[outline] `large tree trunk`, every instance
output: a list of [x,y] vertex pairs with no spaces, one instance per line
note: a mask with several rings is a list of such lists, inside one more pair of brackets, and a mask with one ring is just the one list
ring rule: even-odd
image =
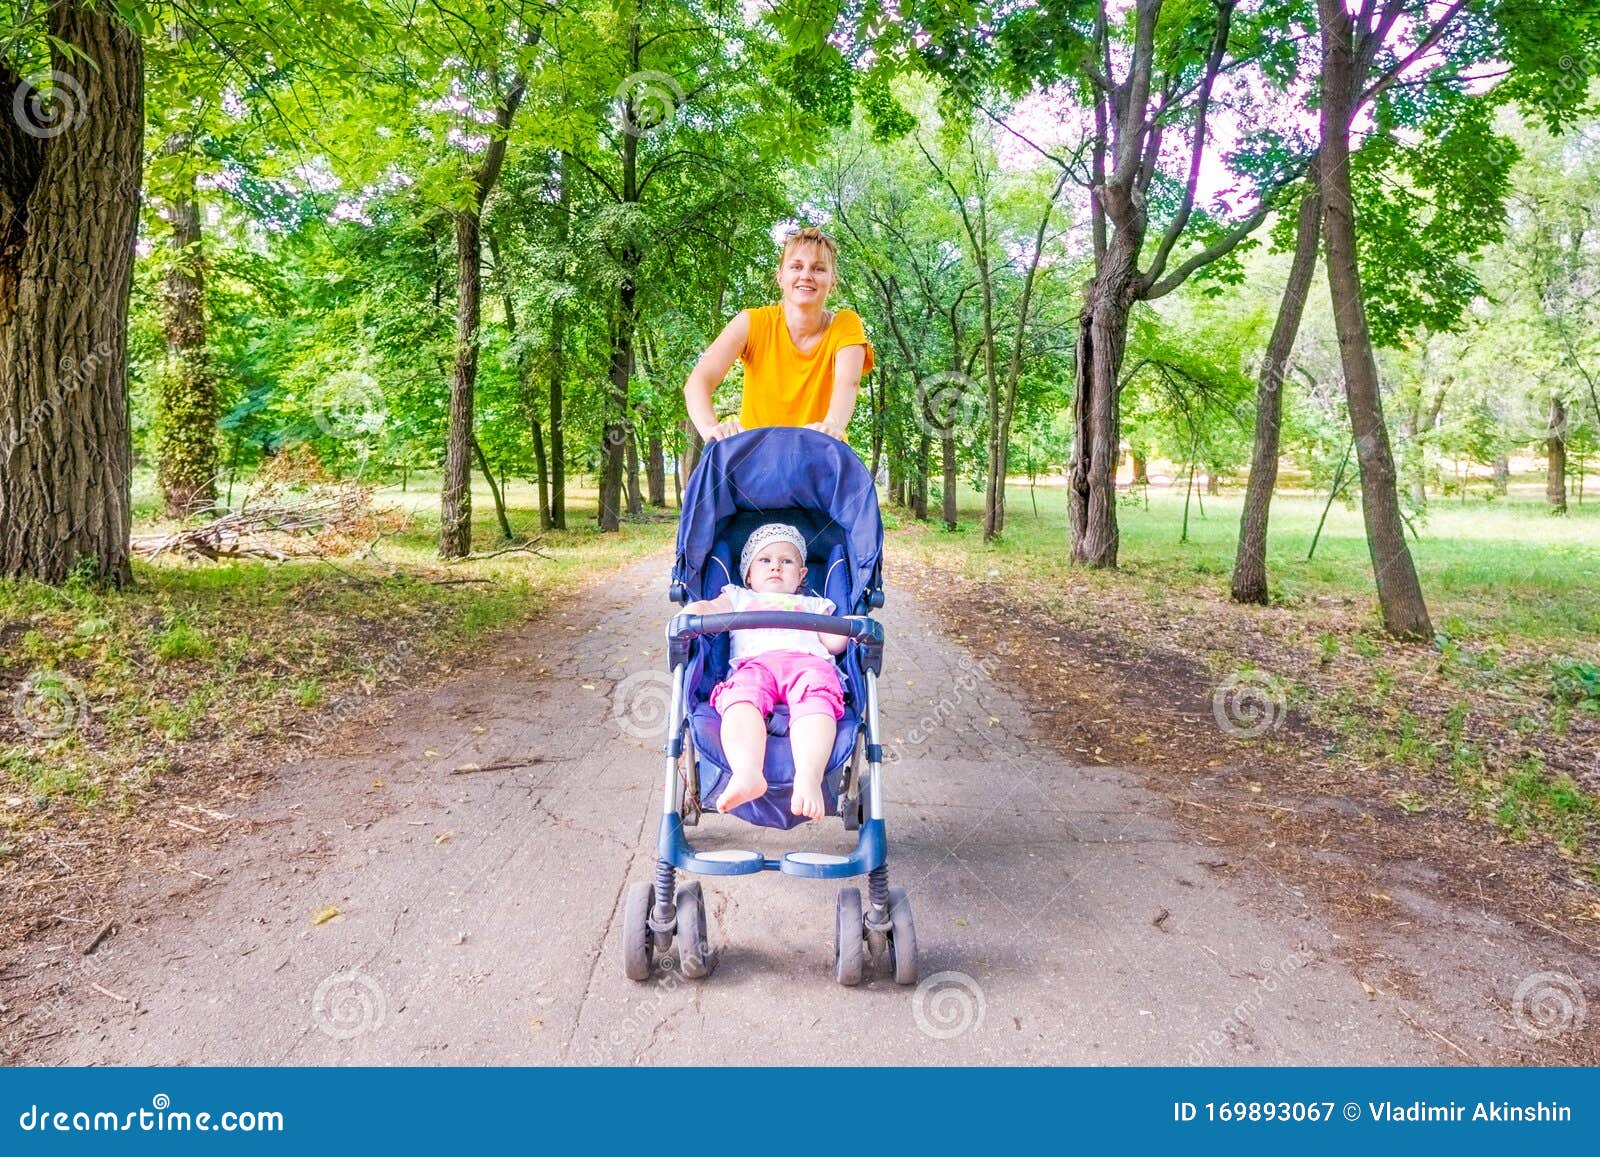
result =
[[626,446],[627,464],[628,512],[630,517],[640,517],[643,513],[643,495],[641,490],[640,465],[637,440],[631,428]]
[[648,500],[652,506],[661,509],[666,508],[664,446],[660,432],[650,433],[647,442],[646,465],[646,473]]
[[554,311],[552,326],[552,356],[549,386],[550,455],[550,484],[549,517],[551,528],[566,530],[564,424],[564,312],[558,305]]
[[690,478],[698,464],[704,449],[704,442],[692,421],[685,417],[683,424],[685,447],[680,466],[681,487],[686,489]]
[[130,582],[131,460],[126,364],[126,331],[142,159],[143,109],[142,44],[111,5],[58,0],[45,9],[58,95],[46,102],[0,58],[0,575],[60,583],[77,572],[117,586]]
[[[167,517],[180,518],[214,508],[218,467],[217,424],[220,414],[217,385],[208,363],[204,301],[204,272],[199,202],[191,194],[174,198],[165,215],[171,227],[172,264],[165,276],[161,301],[167,360],[157,378],[155,428],[159,484]],[[188,143],[178,137],[171,147],[176,151]]]
[[1383,415],[1378,375],[1367,323],[1359,271],[1350,174],[1348,133],[1360,80],[1352,44],[1352,20],[1342,0],[1319,0],[1323,45],[1321,150],[1318,168],[1324,200],[1328,275],[1362,486],[1362,509],[1383,621],[1391,636],[1424,640],[1433,636],[1431,623],[1408,546],[1396,488],[1396,471]]
[[928,505],[931,438],[925,430],[919,437],[917,449],[914,481],[911,506],[914,517],[920,521],[928,521]]
[[479,214],[475,208],[454,213],[454,229],[458,262],[456,352],[451,386],[445,469],[441,497],[440,557],[445,559],[465,557],[472,549],[472,526],[471,465],[472,461],[475,379],[479,350],[479,324],[481,300],[481,242]]
[[1269,598],[1266,565],[1266,547],[1269,513],[1279,465],[1283,384],[1315,270],[1322,211],[1321,200],[1313,185],[1300,206],[1295,254],[1259,378],[1254,444],[1232,581],[1232,597],[1237,602],[1266,604]]
[[1118,232],[1101,275],[1092,282],[1079,321],[1074,390],[1075,432],[1068,491],[1072,538],[1071,558],[1074,563],[1103,568],[1116,567],[1118,544],[1114,479],[1120,455],[1117,388],[1125,348],[1129,311],[1128,291],[1138,242],[1129,243],[1124,232]]
[[1496,496],[1503,497],[1507,495],[1510,472],[1508,455],[1500,454],[1495,459],[1493,463],[1493,491]]
[[550,506],[549,467],[541,423],[535,416],[529,420],[536,467],[536,483],[542,529],[551,529],[553,525]]
[[453,212],[458,269],[457,288],[458,299],[456,356],[452,379],[446,449],[446,463],[441,495],[440,557],[459,558],[471,553],[471,463],[474,434],[474,389],[480,346],[478,331],[481,305],[481,211],[496,182],[504,159],[511,124],[525,92],[525,80],[519,73],[495,110],[496,135],[491,140],[472,179],[472,198],[470,207]]
[[613,328],[606,419],[601,446],[600,493],[598,524],[602,533],[620,530],[625,466],[633,435],[628,422],[628,391],[633,367],[634,287],[630,275],[625,273],[619,292],[618,313]]
[[953,531],[957,529],[958,521],[957,494],[957,469],[956,448],[952,429],[946,429],[941,432],[940,441],[943,473],[942,480],[942,519],[947,529]]
[[1558,396],[1552,396],[1549,403],[1546,445],[1548,462],[1546,495],[1551,514],[1566,514],[1568,510],[1566,487],[1566,447],[1567,431],[1566,414],[1563,402]]

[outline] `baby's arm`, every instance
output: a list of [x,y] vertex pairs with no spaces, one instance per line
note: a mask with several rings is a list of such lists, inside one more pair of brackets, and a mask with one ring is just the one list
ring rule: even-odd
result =
[[720,595],[714,599],[694,601],[685,605],[680,613],[705,615],[712,614],[729,613],[733,611],[731,602],[726,595]]
[[819,632],[818,636],[824,646],[830,654],[837,655],[843,653],[848,644],[849,640],[846,636],[831,634],[827,634]]

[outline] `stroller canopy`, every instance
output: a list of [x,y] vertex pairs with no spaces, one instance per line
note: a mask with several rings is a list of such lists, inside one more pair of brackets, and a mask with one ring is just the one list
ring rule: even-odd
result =
[[784,521],[796,525],[808,542],[808,563],[825,562],[836,547],[842,547],[848,565],[849,603],[838,607],[839,614],[864,613],[881,585],[882,524],[873,479],[864,464],[846,444],[817,431],[790,427],[769,427],[749,431],[709,444],[685,491],[678,538],[674,579],[684,584],[691,599],[715,597],[726,580],[743,581],[710,565],[718,543],[736,559],[747,534],[764,521]]

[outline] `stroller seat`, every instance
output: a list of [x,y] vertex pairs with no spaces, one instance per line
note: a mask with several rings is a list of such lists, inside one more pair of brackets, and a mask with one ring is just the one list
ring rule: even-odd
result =
[[[721,744],[721,718],[709,702],[711,689],[727,675],[729,644],[726,636],[718,636],[715,644],[706,648],[700,670],[691,669],[688,717],[691,739],[703,766],[700,776],[700,803],[704,810],[713,810],[732,773]],[[737,807],[729,814],[761,826],[788,829],[806,821],[791,812],[794,766],[788,738],[788,707],[780,704],[769,721],[764,773],[769,785],[767,795]],[[838,721],[836,738],[822,785],[828,814],[837,814],[841,779],[856,745],[862,714],[857,689],[863,685],[857,661],[848,650],[836,664],[845,694],[845,715]],[[840,609],[849,607],[849,586],[845,548],[836,543],[823,560],[808,558],[806,593],[829,598]],[[734,582],[730,546],[722,540],[712,552],[710,573]],[[820,574],[820,581],[808,581]]]

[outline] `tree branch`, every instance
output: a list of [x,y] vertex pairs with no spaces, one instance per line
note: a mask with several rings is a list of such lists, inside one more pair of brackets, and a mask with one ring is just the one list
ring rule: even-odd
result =
[[1358,109],[1370,101],[1374,100],[1390,87],[1410,68],[1424,57],[1443,37],[1456,17],[1466,6],[1468,0],[1456,0],[1412,52],[1377,79],[1357,100],[1354,107]]
[[1187,180],[1182,201],[1163,237],[1147,277],[1152,282],[1159,279],[1192,214],[1206,143],[1207,120],[1213,86],[1227,48],[1234,0],[1224,0],[1218,5],[1217,24],[1196,106],[1196,118]]

